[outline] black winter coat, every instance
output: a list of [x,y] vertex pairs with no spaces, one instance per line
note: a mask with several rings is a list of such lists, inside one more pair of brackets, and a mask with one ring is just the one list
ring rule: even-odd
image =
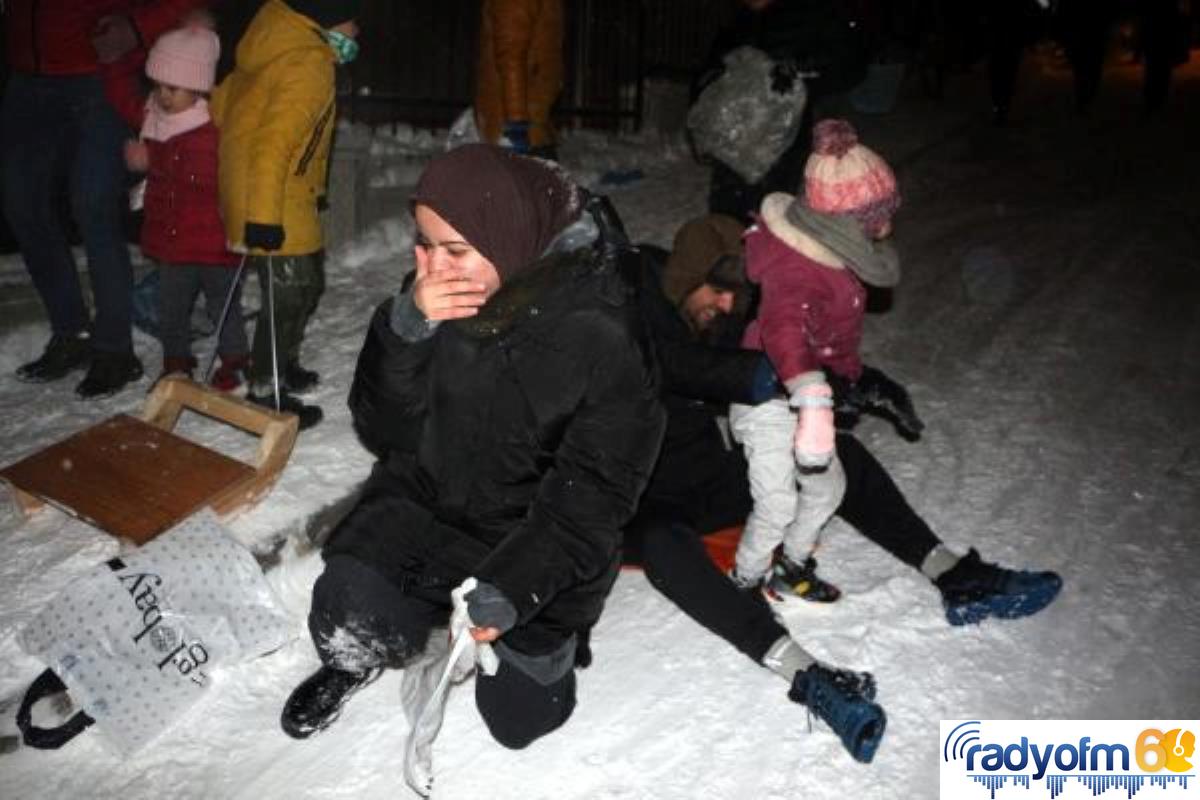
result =
[[549,652],[597,620],[618,564],[621,529],[632,515],[659,449],[664,423],[656,372],[636,305],[611,264],[590,249],[548,257],[503,285],[474,318],[443,323],[424,341],[406,342],[389,325],[390,300],[376,311],[357,366],[349,401],[355,424],[367,445],[382,457],[365,489],[364,502],[374,493],[387,493],[398,511],[371,529],[340,529],[326,547],[326,554],[349,554],[373,566],[401,586],[412,580],[452,587],[470,575],[497,587],[516,607],[520,620],[504,639],[514,648],[534,655]]

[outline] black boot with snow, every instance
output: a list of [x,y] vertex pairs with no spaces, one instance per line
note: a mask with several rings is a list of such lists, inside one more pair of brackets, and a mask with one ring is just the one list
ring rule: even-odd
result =
[[88,371],[83,380],[76,387],[76,395],[82,399],[97,399],[110,396],[122,390],[127,384],[139,380],[143,375],[143,367],[141,362],[133,352],[114,352],[98,351],[93,354]]
[[881,707],[873,701],[876,692],[874,679],[870,674],[832,668],[815,662],[805,670],[796,672],[788,697],[793,701],[804,705],[832,728],[852,757],[861,762],[868,763],[872,760],[886,728],[886,715]]
[[1062,579],[1057,573],[1049,571],[1036,572],[1010,570],[982,560],[978,552],[973,547],[956,565],[937,578],[935,584],[941,591],[948,621],[952,625],[974,624],[990,617],[1013,619],[1031,615],[1043,609],[1053,601],[1062,587]]
[[73,335],[53,335],[40,357],[19,367],[16,372],[18,378],[23,381],[33,383],[43,383],[59,379],[77,369],[86,368],[92,355],[89,338],[85,332]]
[[363,672],[349,672],[323,665],[292,692],[286,703],[281,716],[281,728],[290,736],[297,739],[304,739],[332,724],[337,718],[346,701],[357,691],[374,681],[382,673],[380,667]]
[[311,391],[319,385],[320,377],[316,371],[306,369],[297,362],[292,362],[286,365],[281,376],[283,384],[290,393],[301,394]]

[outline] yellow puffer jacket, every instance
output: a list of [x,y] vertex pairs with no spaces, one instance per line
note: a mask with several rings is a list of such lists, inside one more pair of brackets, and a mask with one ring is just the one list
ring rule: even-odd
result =
[[563,78],[562,38],[563,34],[563,13],[561,0],[483,0],[480,36],[480,48],[475,105],[476,121],[484,141],[497,143],[506,120],[528,120],[530,124],[530,144],[535,147],[554,144],[554,132],[550,122],[550,111],[561,89]]
[[316,201],[324,194],[335,112],[335,56],[316,23],[277,0],[267,0],[250,24],[237,47],[235,69],[213,93],[210,108],[220,132],[219,179],[222,218],[231,248],[245,252],[243,237],[245,222],[283,226],[285,237],[280,255],[301,255],[316,252],[324,247]]

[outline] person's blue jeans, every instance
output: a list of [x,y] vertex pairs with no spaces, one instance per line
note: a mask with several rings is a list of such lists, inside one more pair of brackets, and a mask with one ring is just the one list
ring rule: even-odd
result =
[[73,335],[89,328],[88,313],[59,202],[61,181],[67,180],[71,211],[82,237],[92,286],[96,316],[90,330],[95,350],[121,353],[131,351],[132,266],[121,226],[126,174],[123,159],[123,141],[133,135],[106,100],[98,76],[39,76],[15,73],[9,77],[0,114],[0,145],[3,149],[3,209],[56,335]]

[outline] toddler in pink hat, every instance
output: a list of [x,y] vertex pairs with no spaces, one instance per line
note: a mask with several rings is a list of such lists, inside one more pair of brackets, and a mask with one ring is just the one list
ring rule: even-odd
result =
[[[817,576],[813,554],[820,532],[839,505],[845,490],[845,477],[835,449],[833,380],[844,388],[867,383],[878,389],[878,377],[900,392],[904,390],[877,370],[864,368],[859,354],[866,300],[864,282],[881,287],[894,287],[900,278],[896,251],[882,241],[891,231],[891,219],[900,204],[894,173],[880,156],[858,142],[854,128],[846,120],[823,120],[814,127],[813,152],[808,160],[799,197],[777,192],[764,198],[757,223],[743,236],[748,278],[762,288],[758,316],[746,330],[741,346],[765,351],[785,391],[777,398],[756,406],[732,405],[729,418],[734,437],[744,445],[754,506],[739,544],[732,578],[743,587],[763,586],[770,598],[796,597],[826,603],[838,599],[840,590]],[[905,420],[919,434],[920,424],[904,392]]]
[[[129,123],[141,130],[139,140],[126,142],[125,157],[131,171],[146,173],[141,244],[144,254],[159,264],[159,333],[163,348],[163,374],[181,373],[190,377],[197,363],[190,350],[191,309],[197,294],[204,292],[206,312],[220,332],[217,349],[222,364],[213,377],[213,384],[223,389],[235,388],[248,364],[248,349],[234,267],[239,259],[228,250],[218,202],[218,132],[210,116],[206,96],[213,87],[220,46],[216,33],[204,24],[190,24],[164,33],[154,43],[145,59],[145,74],[155,84],[148,98],[141,94],[133,61],[109,74],[108,96]],[[219,316],[228,304],[224,325]]]

